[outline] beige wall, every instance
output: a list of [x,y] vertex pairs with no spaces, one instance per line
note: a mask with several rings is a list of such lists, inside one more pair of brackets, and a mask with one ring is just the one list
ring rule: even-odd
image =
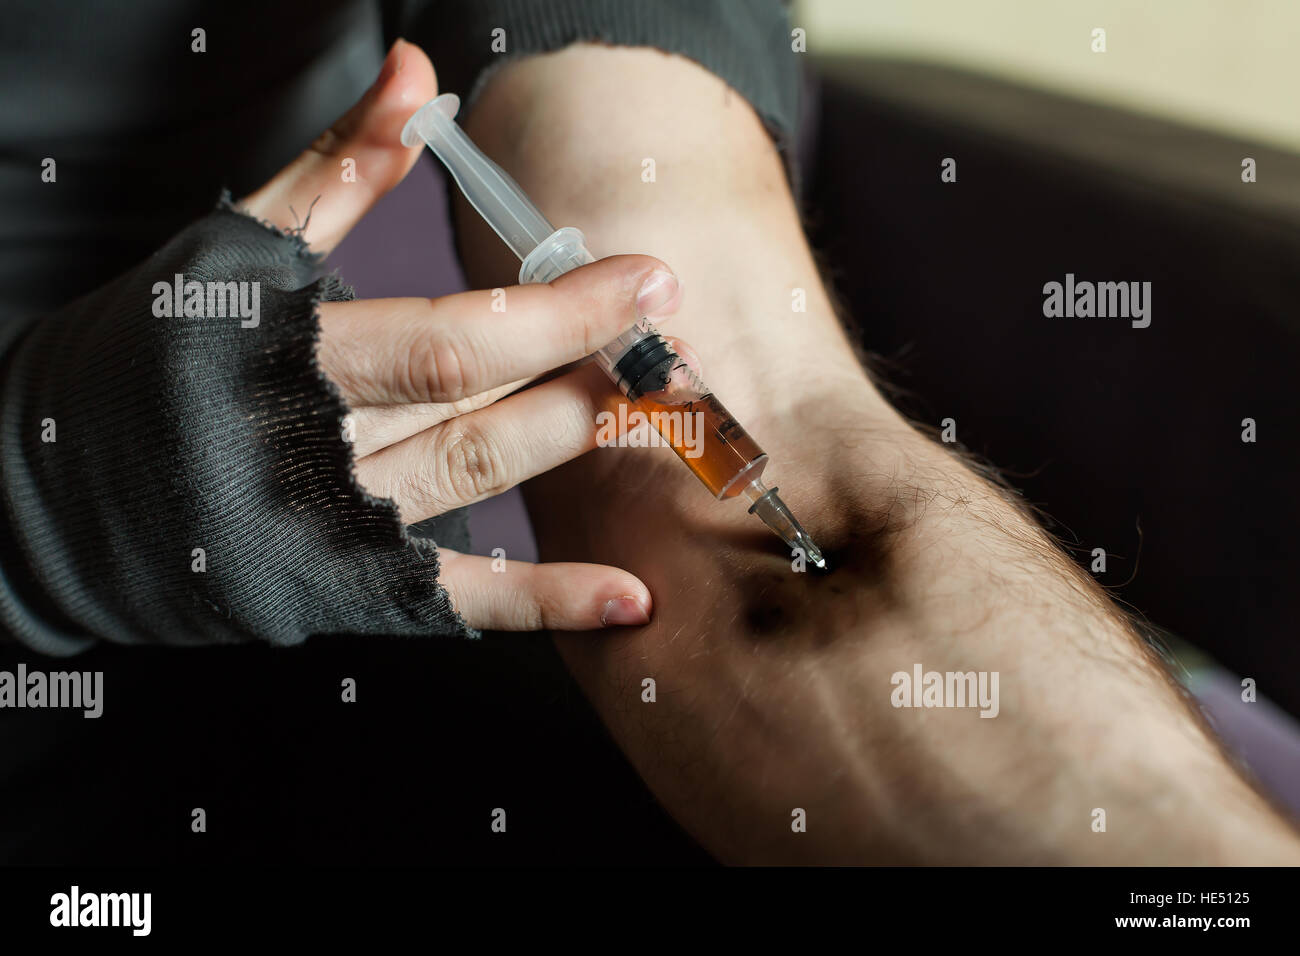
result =
[[[922,56],[971,67],[1078,96],[1113,103],[1300,150],[1300,0],[796,0],[792,21],[807,31],[808,53],[857,51]],[[1107,53],[1091,52],[1093,27],[1105,28]]]

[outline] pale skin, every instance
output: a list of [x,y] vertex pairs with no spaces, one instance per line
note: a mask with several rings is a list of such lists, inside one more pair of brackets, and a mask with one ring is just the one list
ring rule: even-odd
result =
[[[582,227],[596,255],[654,251],[630,271],[671,267],[690,293],[677,301],[672,327],[701,357],[705,378],[770,454],[769,476],[837,567],[827,578],[796,572],[779,544],[737,502],[717,503],[666,449],[600,449],[563,465],[534,458],[526,487],[543,556],[596,563],[596,574],[626,574],[655,597],[652,620],[644,627],[556,636],[562,654],[626,754],[668,810],[716,856],[727,862],[912,863],[1298,863],[1296,832],[1234,771],[1122,615],[1012,502],[950,452],[920,435],[882,399],[848,346],[812,259],[775,149],[751,108],[717,78],[684,59],[652,51],[579,46],[513,63],[496,74],[465,122],[472,137],[521,183],[553,222]],[[890,676],[919,664],[936,671],[998,671],[1001,711],[991,720],[970,709],[894,708]],[[462,252],[474,287],[505,286],[518,268],[493,234],[461,208]],[[327,342],[358,315],[401,323],[401,307],[349,302],[322,313]],[[584,368],[572,374],[570,400],[587,409],[608,398],[608,387]],[[358,475],[378,489],[403,484],[367,473],[363,456]],[[794,288],[807,291],[807,313],[790,312]],[[641,182],[641,160],[656,159],[656,183]],[[656,681],[656,702],[642,701],[644,678]],[[276,202],[263,195],[258,214],[273,219]],[[794,809],[806,814],[806,832],[791,831]],[[1107,832],[1094,832],[1095,809],[1106,810]],[[395,170],[415,158],[392,146]]]

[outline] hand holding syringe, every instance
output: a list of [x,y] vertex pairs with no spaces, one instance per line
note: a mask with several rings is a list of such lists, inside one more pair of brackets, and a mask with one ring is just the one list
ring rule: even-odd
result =
[[[792,549],[802,552],[817,568],[826,569],[824,556],[781,499],[760,480],[769,458],[652,326],[643,318],[592,356],[635,407],[643,411],[686,464],[720,501],[744,494],[751,502],[749,509]],[[409,119],[402,133],[402,143],[410,147],[422,139],[448,168],[467,200],[521,260],[520,284],[546,282],[596,259],[586,248],[583,234],[575,228],[554,229],[515,182],[477,148],[454,120],[460,99],[447,93],[427,103]],[[689,453],[682,430],[685,413],[702,416],[703,454]]]

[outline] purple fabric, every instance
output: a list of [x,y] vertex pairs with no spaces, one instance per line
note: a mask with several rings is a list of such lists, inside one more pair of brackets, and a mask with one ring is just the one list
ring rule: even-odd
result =
[[1285,712],[1261,696],[1254,702],[1243,702],[1240,678],[1221,668],[1208,668],[1193,674],[1189,686],[1205,709],[1212,723],[1229,749],[1237,753],[1265,787],[1300,818],[1300,725]]

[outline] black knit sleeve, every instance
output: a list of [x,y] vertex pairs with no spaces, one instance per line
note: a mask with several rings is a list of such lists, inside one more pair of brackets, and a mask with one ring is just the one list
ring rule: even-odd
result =
[[791,149],[798,123],[799,89],[799,54],[794,51],[785,3],[773,0],[465,0],[413,0],[398,19],[402,34],[428,51],[438,73],[440,91],[458,93],[468,105],[494,68],[514,57],[560,49],[578,41],[598,41],[615,45],[652,47],[691,58],[723,79],[752,105],[769,130],[790,169]]
[[73,654],[98,638],[130,643],[200,644],[262,640],[289,645],[317,632],[472,635],[437,582],[437,557],[431,542],[407,534],[393,502],[371,498],[354,482],[352,453],[341,426],[347,408],[316,365],[317,302],[351,298],[351,291],[332,277],[312,281],[315,263],[302,241],[258,223],[223,203],[133,270],[54,314],[0,326],[0,540],[0,623],[10,636],[45,654]]

